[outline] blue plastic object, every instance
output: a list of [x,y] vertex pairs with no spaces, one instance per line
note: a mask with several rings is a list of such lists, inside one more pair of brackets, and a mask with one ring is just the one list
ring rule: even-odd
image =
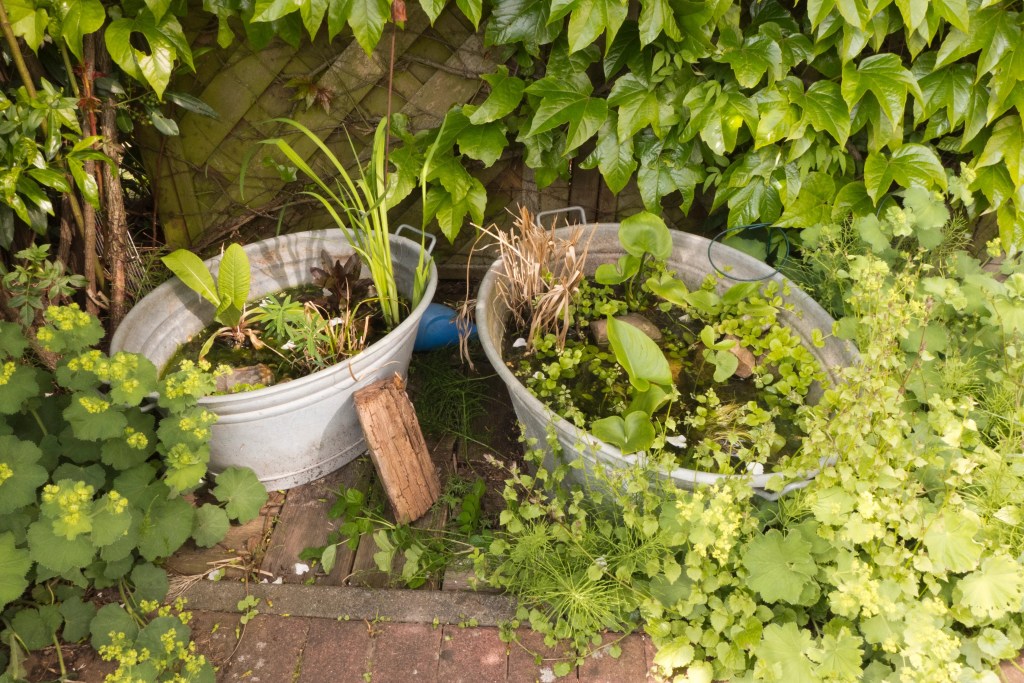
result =
[[[431,303],[420,320],[418,325],[416,338],[413,350],[417,352],[428,351],[448,346],[453,346],[459,344],[459,330],[456,322],[457,312],[450,307],[437,303]],[[469,333],[471,338],[476,336],[476,326],[471,324]]]

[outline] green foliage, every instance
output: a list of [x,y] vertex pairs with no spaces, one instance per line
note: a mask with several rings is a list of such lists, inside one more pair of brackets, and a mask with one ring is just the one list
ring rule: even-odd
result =
[[[85,161],[106,161],[107,157],[92,148],[98,137],[83,137],[77,118],[77,102],[43,79],[34,97],[23,86],[12,93],[13,99],[0,92],[0,130],[4,131],[0,146],[0,248],[11,248],[15,233],[15,218],[38,234],[45,236],[49,217],[55,215],[51,192],[68,193],[76,186],[84,198],[94,206],[98,206],[98,191],[94,177],[85,173]],[[17,258],[31,260],[34,266],[42,262],[30,250]],[[25,283],[19,274],[11,279],[22,290]],[[27,301],[17,307],[23,311]]]
[[[22,651],[54,645],[58,634],[71,643],[92,633],[94,644],[116,646],[125,657],[136,635],[123,624],[137,619],[110,604],[93,617],[94,608],[84,601],[84,589],[116,586],[137,596],[135,600],[162,600],[167,590],[167,574],[150,563],[171,555],[190,537],[207,546],[224,536],[229,518],[250,520],[267,497],[252,471],[225,470],[213,492],[224,508],[207,505],[197,511],[180,494],[196,489],[205,477],[210,427],[216,418],[195,404],[213,385],[207,370],[190,363],[158,380],[155,368],[141,355],[122,353],[109,357],[92,347],[103,334],[97,320],[74,307],[49,306],[36,338],[45,349],[62,354],[54,372],[37,367],[14,323],[0,323],[0,517],[0,607],[6,630],[0,637],[12,647],[12,663]],[[149,656],[190,659],[187,630],[176,627],[175,648],[156,647]],[[147,649],[168,633],[158,618],[142,629]],[[166,412],[158,423],[145,404],[154,393]],[[207,664],[202,679],[214,680]],[[125,637],[111,639],[107,627]]]
[[[377,127],[368,164],[358,167],[358,176],[352,177],[335,155],[316,134],[298,122],[288,119],[275,120],[292,127],[312,143],[329,163],[335,177],[326,179],[311,167],[289,142],[281,138],[262,140],[261,144],[275,148],[314,185],[306,194],[318,201],[344,233],[347,240],[369,270],[386,325],[391,330],[402,320],[401,299],[395,279],[391,253],[388,211],[394,201],[385,173],[385,145],[389,122],[382,120]],[[429,258],[421,258],[416,270],[415,280],[425,284],[429,268]],[[240,182],[244,192],[245,167]],[[413,308],[419,304],[414,291]],[[359,158],[353,146],[353,156]]]
[[[555,456],[555,467],[540,465],[539,453],[527,456],[539,466],[528,475],[513,471],[496,540],[478,562],[493,582],[522,596],[526,619],[545,633],[571,637],[579,652],[586,653],[590,637],[604,629],[605,617],[573,620],[556,586],[576,586],[588,538],[615,529],[618,560],[603,556],[616,583],[573,593],[589,605],[620,605],[611,618],[629,619],[638,611],[657,649],[654,661],[663,671],[705,680],[828,681],[893,680],[988,680],[1000,660],[1017,656],[1024,645],[1024,569],[1020,511],[1024,505],[1024,389],[1024,327],[1019,315],[1024,278],[1019,257],[986,267],[964,250],[963,222],[943,198],[912,190],[879,215],[854,213],[804,231],[805,259],[794,273],[822,293],[839,319],[835,331],[856,340],[864,361],[841,371],[842,381],[825,390],[819,403],[800,410],[806,426],[801,455],[785,465],[798,471],[820,466],[820,457],[839,456],[806,487],[772,502],[754,500],[737,480],[681,491],[654,474],[673,465],[656,457],[611,471],[593,466],[586,486],[564,480],[574,470]],[[553,581],[533,559],[543,552],[556,557],[578,552],[579,564],[561,561]],[[716,305],[741,296],[724,294]]]
[[183,283],[216,307],[215,320],[226,326],[233,327],[238,326],[248,301],[250,285],[250,267],[248,259],[242,247],[234,242],[225,249],[218,267],[218,277],[215,285],[212,275],[199,257],[185,249],[179,249],[165,256],[161,260],[173,274],[179,277]]

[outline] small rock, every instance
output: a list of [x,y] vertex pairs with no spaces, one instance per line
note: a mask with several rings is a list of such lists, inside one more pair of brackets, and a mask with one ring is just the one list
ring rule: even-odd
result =
[[[659,342],[662,338],[662,334],[659,328],[653,323],[640,314],[634,313],[630,313],[622,316],[615,316],[616,320],[630,324],[637,328],[654,341]],[[594,343],[600,346],[604,346],[608,344],[607,328],[607,319],[600,319],[591,322],[589,326],[590,333]]]
[[216,382],[216,391],[220,393],[228,393],[235,387],[239,385],[259,385],[268,386],[273,384],[275,378],[272,370],[263,363],[234,369],[230,374],[217,377]]

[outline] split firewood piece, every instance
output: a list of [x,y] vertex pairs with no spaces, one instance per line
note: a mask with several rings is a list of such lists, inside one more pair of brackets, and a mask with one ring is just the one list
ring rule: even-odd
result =
[[396,374],[392,378],[379,381],[355,393],[354,398],[356,408],[372,460],[399,523],[408,523],[424,515],[438,499],[441,490],[439,477],[431,459],[412,404],[406,393],[403,379]]

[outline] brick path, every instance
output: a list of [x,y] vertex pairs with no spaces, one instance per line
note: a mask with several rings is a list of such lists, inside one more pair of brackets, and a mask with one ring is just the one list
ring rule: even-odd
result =
[[258,615],[247,624],[239,642],[235,635],[240,615],[227,612],[194,612],[193,631],[199,649],[218,667],[217,680],[225,682],[266,683],[404,683],[413,681],[425,683],[524,683],[564,681],[595,683],[642,683],[655,680],[647,674],[653,652],[647,637],[635,633],[618,641],[623,653],[616,659],[599,652],[562,679],[555,679],[554,666],[559,660],[558,653],[545,648],[541,637],[524,630],[521,643],[506,644],[499,639],[497,627],[468,627],[392,622],[343,621],[320,618]]

